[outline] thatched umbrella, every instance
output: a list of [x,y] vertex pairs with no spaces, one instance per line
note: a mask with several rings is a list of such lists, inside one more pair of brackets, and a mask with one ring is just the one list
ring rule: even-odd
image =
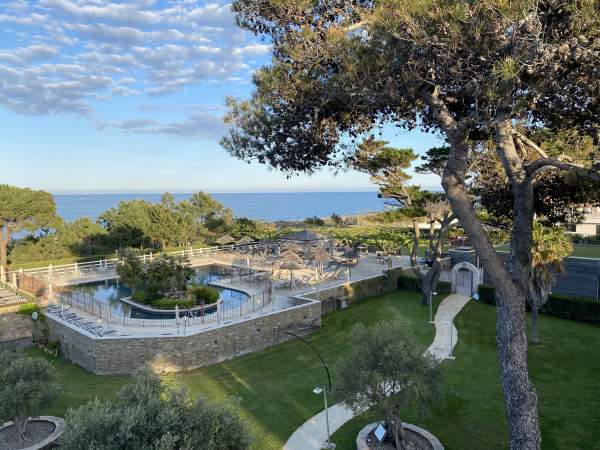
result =
[[316,263],[321,274],[323,274],[324,270],[324,264],[330,261],[331,261],[331,257],[328,252],[321,248],[318,248],[314,251],[312,256]]
[[290,270],[290,289],[293,289],[294,285],[294,281],[293,272],[294,270],[298,270],[302,268],[301,264],[296,262],[296,261],[286,259],[280,264],[280,268],[288,270]]
[[222,245],[226,245],[231,244],[235,242],[235,239],[229,235],[224,235],[215,241],[217,244]]
[[304,263],[301,257],[291,250],[287,250],[279,255],[282,260],[288,260],[293,261],[299,264],[300,264]]
[[237,244],[240,245],[246,246],[251,244],[255,241],[248,237],[244,237],[238,241]]
[[293,242],[284,242],[281,246],[283,249],[294,252],[299,252],[303,250],[299,245]]
[[283,258],[279,268],[290,270],[290,288],[293,288],[294,282],[293,271],[301,269],[303,261],[298,255],[293,252],[288,250],[282,254]]

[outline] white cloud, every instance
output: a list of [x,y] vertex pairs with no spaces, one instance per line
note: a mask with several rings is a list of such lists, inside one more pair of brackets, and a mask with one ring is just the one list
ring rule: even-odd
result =
[[134,119],[112,124],[112,126],[128,132],[146,134],[164,134],[189,139],[219,139],[225,133],[225,125],[222,117],[204,112],[199,112],[191,115],[182,121],[176,122],[163,123],[150,119]]
[[[269,53],[270,46],[256,41],[252,35],[237,28],[229,4],[211,1],[205,4],[192,0],[115,0],[13,0],[6,3],[0,13],[0,23],[11,24],[3,33],[14,36],[0,44],[0,105],[18,113],[39,115],[62,113],[82,114],[101,124],[93,107],[98,101],[110,102],[121,97],[139,97],[141,103],[167,101],[170,94],[190,89],[199,92],[220,83],[242,84],[247,82],[259,59]],[[221,118],[197,105],[199,98],[189,98],[195,108],[188,119],[182,121],[142,123],[124,121],[115,128],[141,133],[161,133],[191,138],[210,135],[209,129],[222,129]],[[187,104],[171,104],[170,111],[192,111]],[[193,132],[194,126],[205,131]]]

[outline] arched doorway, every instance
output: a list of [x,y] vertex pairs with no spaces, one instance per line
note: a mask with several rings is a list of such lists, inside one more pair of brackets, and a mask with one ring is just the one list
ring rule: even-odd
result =
[[481,282],[481,273],[479,269],[469,262],[462,262],[452,267],[452,293],[471,297],[476,292],[478,284]]

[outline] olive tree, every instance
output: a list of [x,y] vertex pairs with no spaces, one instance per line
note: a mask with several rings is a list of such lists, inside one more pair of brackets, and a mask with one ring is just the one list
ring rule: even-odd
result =
[[190,450],[199,447],[209,450],[244,450],[249,448],[249,432],[240,418],[224,407],[206,402],[202,397],[192,401],[186,389],[175,387],[167,388],[155,374],[144,371],[137,374],[132,384],[124,386],[114,401],[102,401],[95,399],[75,409],[71,409],[67,412],[65,433],[61,438],[61,448],[68,450],[97,449],[113,450],[133,450],[142,449],[165,450]]
[[369,328],[357,324],[352,331],[351,344],[352,351],[339,362],[335,370],[333,391],[357,413],[370,408],[384,415],[387,428],[395,440],[397,449],[405,449],[402,416],[409,411],[422,416],[428,414],[432,406],[441,401],[442,374],[439,366],[432,356],[423,352],[423,348],[417,344],[413,336],[407,332],[406,324],[399,322],[380,322]]
[[60,390],[60,386],[57,381],[57,377],[54,367],[48,362],[41,358],[28,357],[22,354],[10,352],[0,352],[0,422],[11,419],[17,428],[19,438],[23,440],[26,434],[27,419],[31,416],[39,414],[42,408],[46,408],[54,402]]
[[[288,3],[277,0],[237,0],[232,4],[239,26],[267,37],[272,45],[272,61],[254,75],[255,89],[249,101],[228,100],[230,129],[222,144],[236,157],[268,164],[282,170],[311,172],[323,166],[339,166],[354,146],[382,124],[403,129],[417,128],[443,136],[450,151],[442,173],[442,185],[453,210],[474,246],[484,269],[497,289],[496,334],[500,375],[506,406],[510,443],[512,449],[538,449],[541,445],[537,393],[529,376],[527,361],[526,306],[531,264],[534,187],[539,176],[549,171],[565,171],[577,177],[600,180],[597,145],[600,138],[600,78],[597,71],[600,54],[600,18],[598,1],[520,0],[511,1],[423,0],[302,0]],[[467,189],[467,173],[482,147],[494,147],[511,188],[513,210],[510,255],[506,264],[496,253]],[[544,152],[534,132],[542,128],[554,134],[567,129],[579,136],[588,136],[593,144],[586,154],[571,159],[555,152]]]

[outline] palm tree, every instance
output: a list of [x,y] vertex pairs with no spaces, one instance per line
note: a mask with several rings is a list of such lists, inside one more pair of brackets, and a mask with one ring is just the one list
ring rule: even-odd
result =
[[531,307],[531,334],[530,339],[532,343],[539,343],[537,324],[538,311],[547,300],[558,274],[564,271],[563,260],[573,252],[572,243],[564,228],[560,227],[548,227],[535,220],[533,230],[533,237],[531,275],[529,281],[529,291],[528,300]]

